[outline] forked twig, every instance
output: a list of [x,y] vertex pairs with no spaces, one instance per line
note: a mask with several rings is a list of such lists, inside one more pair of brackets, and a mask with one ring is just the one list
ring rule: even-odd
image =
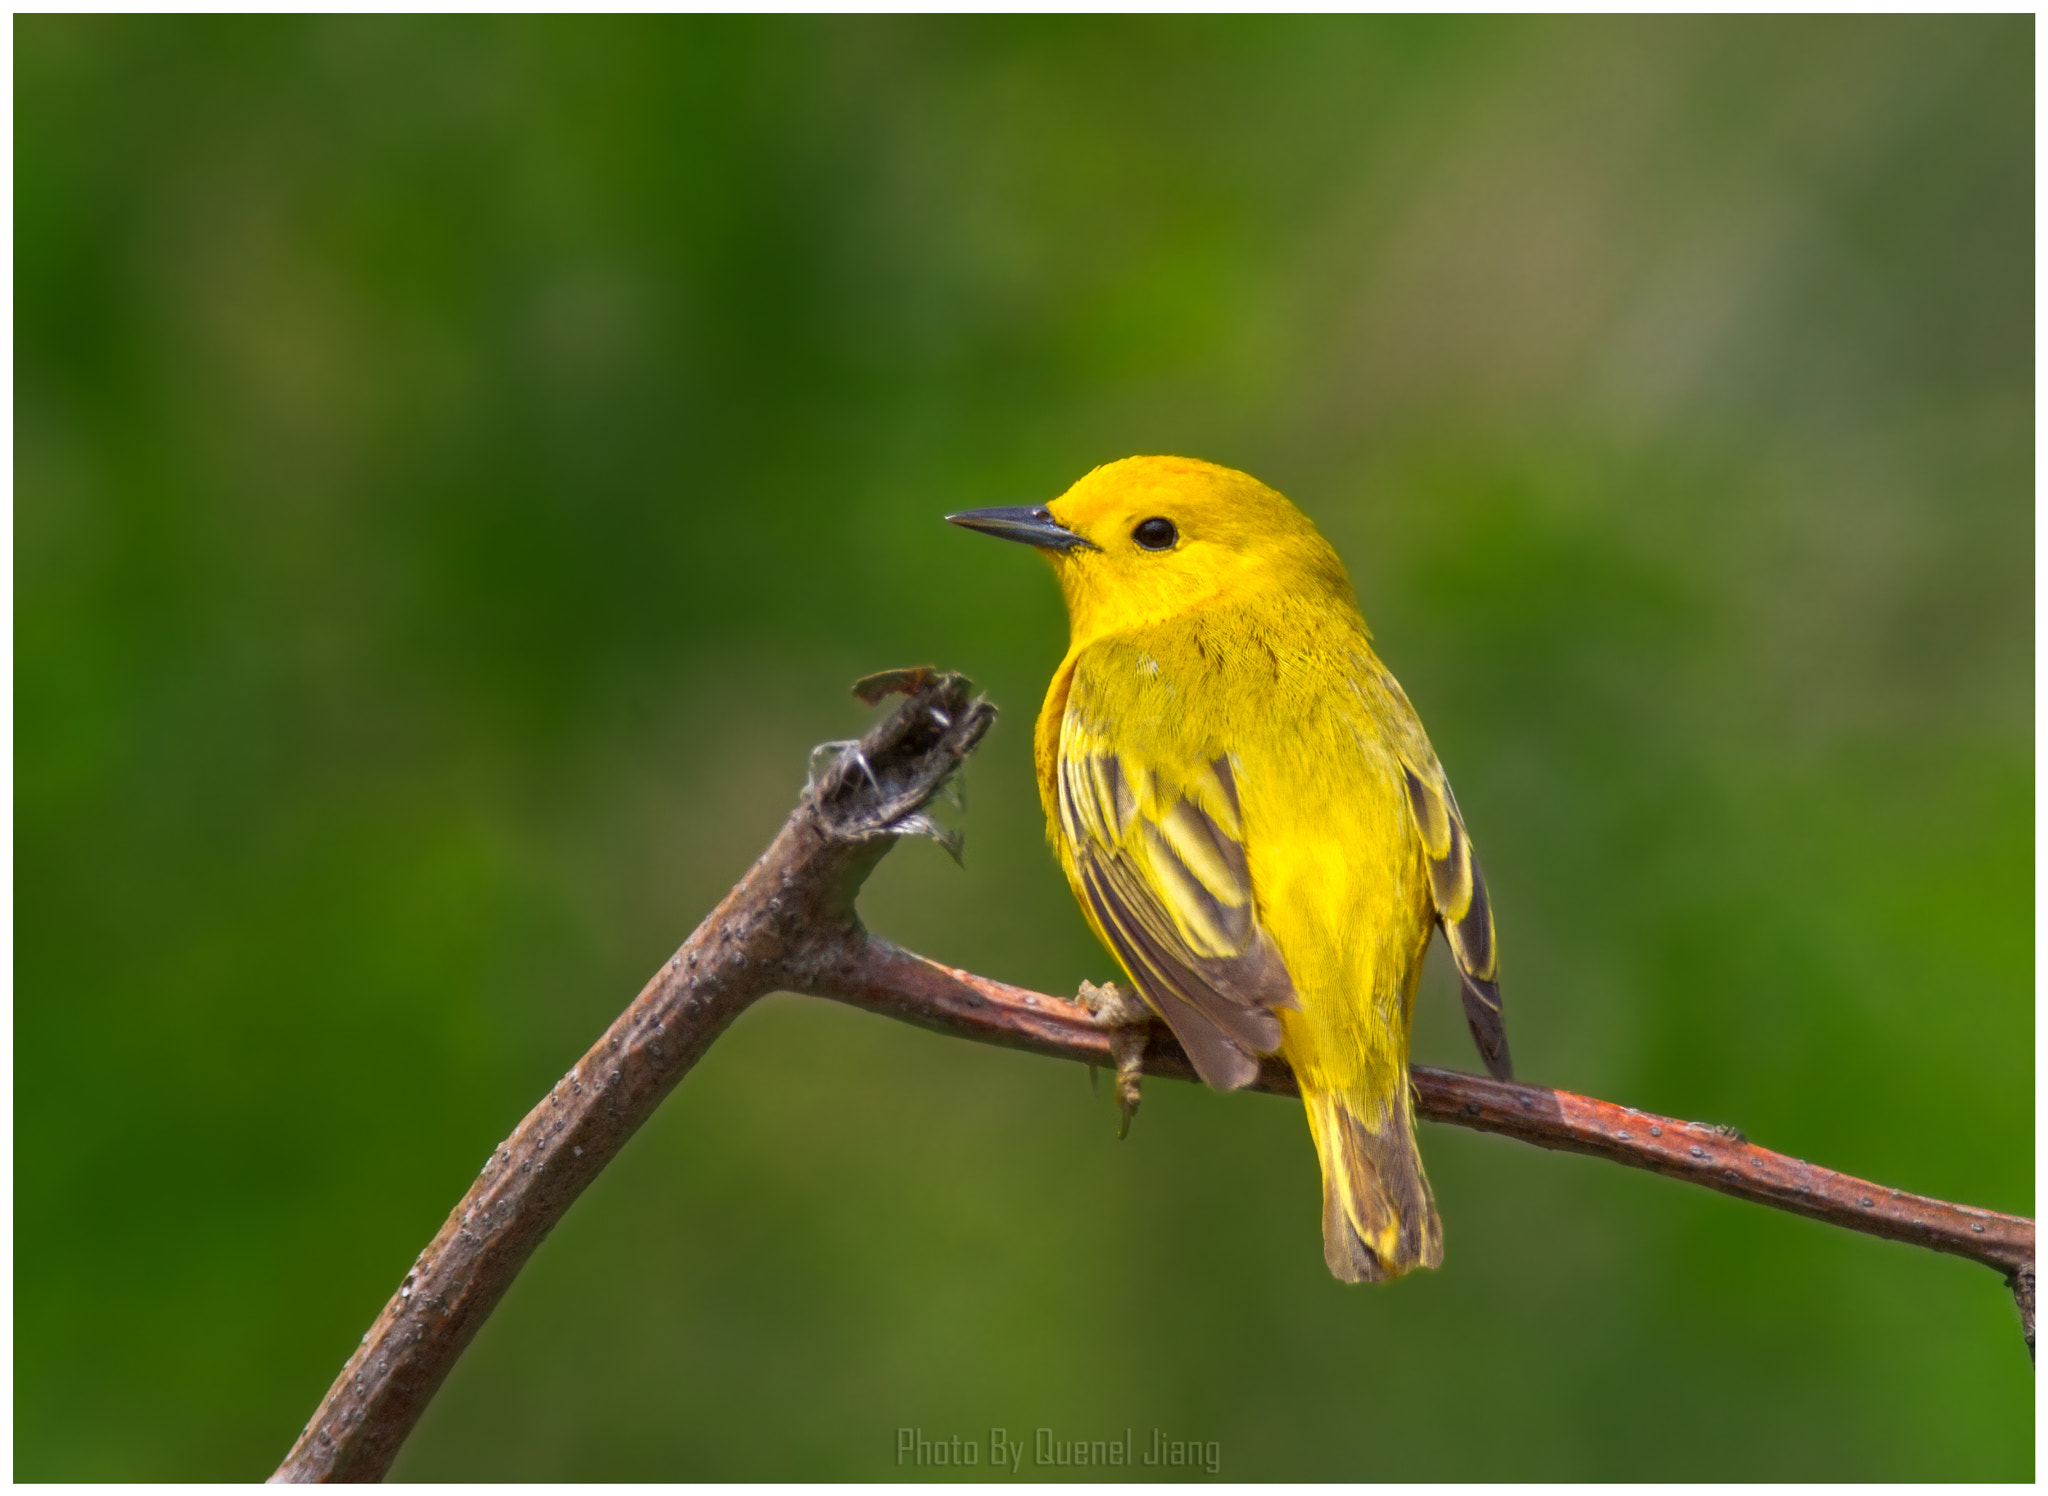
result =
[[[853,901],[865,879],[902,833],[929,828],[921,812],[993,723],[994,711],[962,676],[917,669],[862,682],[866,700],[889,688],[909,693],[897,711],[824,766],[768,849],[599,1040],[502,1143],[378,1316],[272,1481],[380,1480],[457,1359],[540,1242],[729,1023],[757,998],[778,989],[834,998],[953,1036],[1113,1067],[1112,1040],[1079,1004],[941,966],[871,935],[858,921]],[[1422,1116],[1641,1168],[1835,1225],[1966,1257],[1999,1271],[2013,1288],[2030,1353],[2033,1346],[2034,1222],[1891,1190],[1768,1151],[1728,1132],[1546,1088],[1415,1066],[1417,1109]],[[1194,1080],[1189,1059],[1162,1026],[1146,1042],[1143,1067],[1148,1075]],[[1298,1095],[1284,1061],[1268,1060],[1252,1089]]]

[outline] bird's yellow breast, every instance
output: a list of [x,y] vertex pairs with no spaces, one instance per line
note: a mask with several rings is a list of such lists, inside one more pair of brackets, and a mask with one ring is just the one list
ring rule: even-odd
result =
[[1035,733],[1038,775],[1054,848],[1096,933],[1113,947],[1084,894],[1072,834],[1060,815],[1058,786],[1063,753],[1114,753],[1125,766],[1135,809],[1170,807],[1176,794],[1215,802],[1213,765],[1227,763],[1235,803],[1217,812],[1236,815],[1256,920],[1280,951],[1301,1006],[1280,1014],[1284,1054],[1309,1086],[1390,1094],[1399,1084],[1406,1056],[1409,1000],[1433,919],[1427,868],[1405,793],[1394,731],[1408,708],[1371,650],[1362,623],[1348,603],[1280,596],[1212,606],[1077,645],[1055,676]]

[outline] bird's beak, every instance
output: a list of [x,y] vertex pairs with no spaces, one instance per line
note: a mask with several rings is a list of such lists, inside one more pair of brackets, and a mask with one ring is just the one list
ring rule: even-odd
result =
[[1100,550],[1091,541],[1060,524],[1045,506],[1014,506],[982,509],[947,515],[948,522],[1005,539],[1023,542],[1043,550],[1063,553],[1078,550]]

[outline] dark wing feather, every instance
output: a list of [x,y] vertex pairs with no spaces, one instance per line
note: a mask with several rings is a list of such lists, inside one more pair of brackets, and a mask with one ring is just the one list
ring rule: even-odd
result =
[[1057,788],[1060,819],[1088,909],[1142,994],[1175,1032],[1204,1081],[1220,1090],[1244,1086],[1258,1074],[1258,1056],[1278,1049],[1281,1035],[1275,1009],[1299,1005],[1280,953],[1257,923],[1238,819],[1236,786],[1227,759],[1218,759],[1178,788],[1107,749],[1070,740],[1062,744]]
[[1494,926],[1486,887],[1448,784],[1433,757],[1421,768],[1404,758],[1403,767],[1410,806],[1427,856],[1434,903],[1460,976],[1463,1005],[1473,1038],[1490,1073],[1500,1079],[1512,1079],[1512,1063],[1503,1021]]

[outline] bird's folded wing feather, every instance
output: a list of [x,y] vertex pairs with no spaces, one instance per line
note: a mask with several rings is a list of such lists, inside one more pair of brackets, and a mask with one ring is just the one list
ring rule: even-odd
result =
[[1471,1032],[1490,1073],[1500,1079],[1512,1079],[1512,1064],[1503,1022],[1495,932],[1487,890],[1448,781],[1399,685],[1385,677],[1398,704],[1402,730],[1393,734],[1405,781],[1409,805],[1426,855],[1436,911],[1460,975],[1463,1004]]
[[1111,744],[1071,711],[1061,727],[1056,787],[1059,819],[1087,908],[1144,995],[1172,1028],[1204,1080],[1219,1089],[1241,1087],[1257,1075],[1259,1054],[1277,1050],[1282,1035],[1274,1009],[1299,1005],[1279,950],[1258,924],[1247,866],[1235,776],[1228,756],[1178,765],[1147,761],[1141,749]]

